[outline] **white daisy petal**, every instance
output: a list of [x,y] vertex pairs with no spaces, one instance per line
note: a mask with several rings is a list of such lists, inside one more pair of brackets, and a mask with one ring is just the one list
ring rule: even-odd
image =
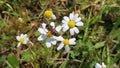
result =
[[70,30],[70,34],[73,35],[74,35],[74,29],[72,27]]
[[52,38],[48,38],[47,37],[46,42],[50,42],[52,45],[52,41],[54,43],[53,41],[56,41],[56,39]]
[[71,45],[75,45],[77,43],[75,41],[77,40],[75,38],[71,38],[70,40],[69,38],[69,44]]
[[83,26],[83,22],[79,21],[81,22],[77,22],[76,25],[77,26]]
[[57,50],[58,50],[62,49],[64,45],[62,41],[58,47],[57,46]]
[[55,24],[56,23],[52,22],[49,24],[54,28],[55,28]]
[[61,36],[59,36],[54,38],[58,41],[63,41],[65,39]]
[[23,44],[27,44],[27,39],[24,39],[24,40]]
[[26,43],[30,40],[27,38],[25,38],[25,40],[23,44],[28,44]]
[[56,40],[54,41],[50,42],[54,45],[56,45],[57,41]]
[[48,32],[47,27],[46,29],[46,24],[44,23],[42,23],[42,29],[46,32]]
[[44,40],[46,37],[47,36],[43,34],[38,37],[38,41]]
[[53,13],[52,18],[54,21],[56,18],[56,17]]
[[58,26],[54,29],[58,32],[60,32],[60,31],[62,27],[63,26]]
[[72,13],[71,12],[69,16],[70,20],[74,20],[74,14]]
[[29,38],[26,38],[27,41],[29,41]]
[[50,39],[50,40],[53,45],[55,45],[57,41],[53,38]]
[[62,24],[62,28],[66,26],[67,25],[69,24]]
[[76,34],[80,33],[79,32],[78,28],[76,27],[73,28],[73,29]]
[[19,42],[20,37],[18,36],[16,36],[16,38]]
[[65,51],[68,52],[69,52],[70,49],[68,45],[65,46]]
[[46,34],[46,33],[43,28],[39,28],[38,31],[42,34]]
[[104,62],[102,62],[102,66],[105,68],[106,68],[106,64],[105,66]]
[[63,17],[66,22],[69,22],[71,20],[66,16]]
[[21,37],[25,40],[27,37],[28,36],[24,35]]
[[64,20],[62,20],[63,25],[64,24],[66,24],[69,23]]
[[51,47],[51,43],[47,41],[46,40],[46,44],[47,48],[50,48]]
[[76,22],[82,21],[81,20],[80,16],[79,18],[76,18],[75,21]]
[[20,37],[23,37],[24,35],[25,34],[21,34]]
[[42,28],[46,28],[46,24],[44,23],[42,23]]
[[74,15],[75,19],[78,18],[79,14],[76,14]]
[[102,68],[102,66],[98,63],[96,63],[95,66],[95,68]]
[[17,45],[17,47],[20,47],[21,43],[19,42]]
[[24,34],[23,37],[26,38],[27,36],[27,34]]
[[66,24],[63,28],[63,30],[64,32],[68,30],[69,28],[68,24],[67,26]]
[[44,30],[47,34],[48,30],[46,27]]

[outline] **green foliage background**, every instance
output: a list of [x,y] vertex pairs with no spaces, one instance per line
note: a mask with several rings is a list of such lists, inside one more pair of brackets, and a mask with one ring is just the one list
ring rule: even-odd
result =
[[[94,68],[96,62],[101,64],[103,61],[107,66],[107,68],[119,68],[120,66],[120,1],[118,0],[66,0],[0,0],[0,68]],[[46,22],[44,18],[44,11],[48,9],[52,9],[53,11],[57,17],[56,24],[60,24],[62,19],[64,15],[68,16],[72,11],[79,13],[79,15],[84,23],[84,26],[79,28],[80,32],[79,34],[74,36],[77,38],[77,43],[76,45],[71,47],[71,51],[68,53],[64,52],[64,50],[56,51],[56,47],[46,48],[46,46],[43,41],[41,42],[37,41],[37,37],[40,35],[38,31],[39,26],[40,27],[41,23]],[[18,35],[22,33],[27,33],[30,39],[30,41],[26,46],[22,46],[21,50],[19,50],[16,46],[18,42],[16,39],[17,34]],[[19,17],[23,18],[23,22],[18,21]],[[17,53],[20,52],[20,59],[17,58]]]

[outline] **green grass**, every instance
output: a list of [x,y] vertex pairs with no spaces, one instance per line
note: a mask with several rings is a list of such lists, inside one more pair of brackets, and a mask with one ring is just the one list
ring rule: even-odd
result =
[[[120,66],[120,1],[118,0],[66,0],[17,0],[0,0],[0,56],[0,68],[20,68],[18,67],[25,68],[93,68],[95,67],[95,63],[100,63],[100,65],[103,61],[107,66],[107,68],[119,68]],[[69,16],[69,13],[74,12],[78,13],[81,18],[85,26],[79,27],[80,33],[74,36],[77,40],[76,39],[77,44],[73,46],[70,46],[71,50],[67,53],[62,49],[59,51],[56,50],[57,46],[52,46],[51,48],[47,48],[45,44],[45,41],[38,41],[37,39],[40,35],[39,31],[38,33],[38,28],[41,27],[41,23],[48,23],[55,20],[46,20],[44,16],[44,12],[49,9],[52,9],[53,13],[58,17],[55,21],[56,24],[61,24],[61,22],[63,18],[63,16]],[[28,34],[28,36],[30,40],[25,46],[23,45],[22,44],[21,49],[17,48],[18,41],[16,40],[16,36],[22,34],[20,33]],[[68,35],[65,37],[73,37],[68,33],[66,33],[62,35]],[[23,18],[23,22],[21,22],[17,19],[20,17]],[[18,58],[18,53],[20,53],[20,58]]]

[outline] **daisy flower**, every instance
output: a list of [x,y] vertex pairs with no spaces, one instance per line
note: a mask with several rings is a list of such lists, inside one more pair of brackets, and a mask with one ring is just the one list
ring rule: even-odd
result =
[[[47,48],[51,47],[51,45],[55,45],[56,43],[56,38],[55,40],[56,36],[54,36],[52,32],[47,29],[46,26],[48,24],[43,23],[42,26],[43,27],[38,29],[38,31],[42,34],[38,37],[38,41],[46,40],[46,44]],[[51,22],[50,24],[58,33],[60,31],[61,27],[59,26],[55,27],[55,26],[54,22]]]
[[16,38],[19,42],[17,46],[18,47],[22,44],[27,44],[27,43],[29,40],[27,36],[27,34],[21,34],[20,36],[16,36]]
[[95,68],[106,68],[106,66],[103,61],[101,66],[99,63],[96,63]]
[[59,40],[57,41],[61,41],[61,42],[57,48],[57,50],[59,50],[63,48],[64,47],[65,47],[65,51],[68,52],[70,50],[69,45],[75,45],[77,43],[75,41],[77,40],[75,38],[65,39],[63,37],[59,37],[55,39]]
[[56,17],[51,10],[46,10],[44,14],[46,18],[55,20],[56,18]]
[[79,32],[79,31],[77,27],[78,26],[83,26],[83,22],[82,22],[80,17],[78,17],[78,14],[70,13],[69,16],[70,17],[64,16],[62,22],[63,23],[62,27],[64,32],[68,30],[69,28],[70,30],[70,34],[73,35],[76,33],[77,35]]

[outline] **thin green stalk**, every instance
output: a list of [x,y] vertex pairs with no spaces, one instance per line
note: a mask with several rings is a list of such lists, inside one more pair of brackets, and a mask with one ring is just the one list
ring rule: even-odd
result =
[[70,52],[68,52],[66,60],[61,64],[60,68],[66,68],[66,65],[69,59]]
[[92,9],[91,8],[89,15],[87,20],[86,18],[86,26],[85,33],[83,37],[83,41],[85,41],[87,39],[88,33],[89,25],[91,18],[92,13]]
[[45,7],[40,14],[39,13],[38,17],[35,18],[39,19],[41,15],[45,12],[46,9],[49,4],[49,0],[48,2],[47,0],[46,5]]
[[83,57],[82,62],[79,67],[80,68],[82,68],[82,66],[84,62],[85,58],[84,59]]
[[106,47],[103,48],[102,56],[102,60],[104,60],[104,56],[106,49]]
[[[39,63],[37,59],[37,56],[34,51],[33,52],[30,46],[29,45],[29,49],[31,53],[33,58],[35,61],[33,62],[34,66],[34,68],[39,68]],[[34,46],[32,42],[30,40],[30,44],[33,46]]]
[[31,52],[33,57],[35,61],[33,63],[35,67],[33,68],[39,68],[39,63],[36,57],[36,55],[30,48],[30,52]]
[[110,68],[110,54],[109,51],[110,53],[109,48],[107,45],[107,67]]

